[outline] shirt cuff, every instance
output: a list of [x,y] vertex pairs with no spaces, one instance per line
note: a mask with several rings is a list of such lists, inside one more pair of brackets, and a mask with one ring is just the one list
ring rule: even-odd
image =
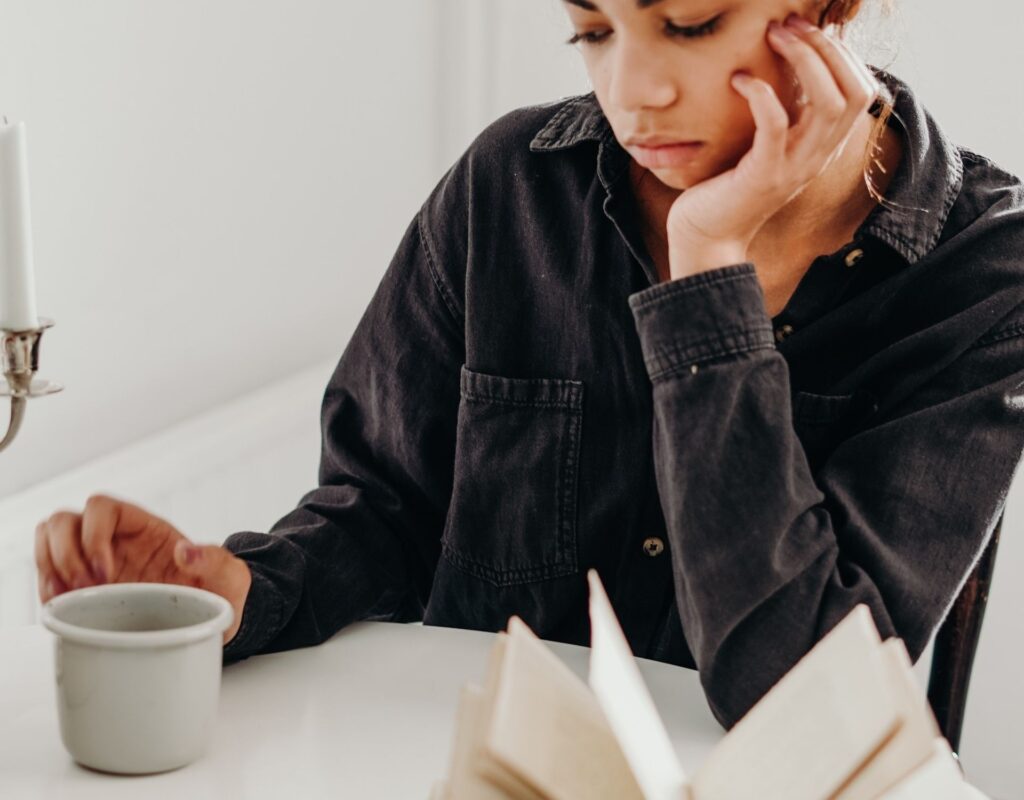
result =
[[277,632],[280,626],[284,605],[280,592],[270,580],[261,572],[261,565],[247,560],[252,576],[252,582],[244,604],[240,628],[222,651],[222,665],[226,665],[246,658],[260,651]]
[[628,296],[628,302],[634,316],[646,368],[652,381],[672,376],[701,363],[751,351],[775,348],[772,324],[765,307],[764,296],[752,262],[742,262],[654,285]]

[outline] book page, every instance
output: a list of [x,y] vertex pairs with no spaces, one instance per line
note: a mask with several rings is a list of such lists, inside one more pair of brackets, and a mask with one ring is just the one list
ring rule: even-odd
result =
[[781,678],[719,742],[691,781],[694,800],[822,800],[830,797],[894,734],[900,723],[879,636],[867,606],[860,603]]
[[644,681],[596,570],[589,570],[590,597],[591,643],[589,682],[647,800],[679,800],[688,794],[688,786],[686,776]]
[[642,795],[625,758],[592,692],[517,616],[509,620],[507,641],[491,715],[484,738],[485,750],[508,770],[530,784],[538,793],[553,800],[642,800]]
[[505,665],[509,634],[503,631],[498,633],[490,654],[484,688],[479,707],[479,714],[474,721],[475,725],[473,738],[477,743],[474,754],[476,772],[488,783],[501,789],[507,797],[519,800],[547,800],[537,787],[517,771],[509,769],[504,763],[493,756],[486,746],[485,738],[491,726],[494,713],[494,703]]
[[896,734],[836,795],[836,800],[874,800],[881,793],[924,762],[934,754],[934,741],[941,733],[925,694],[919,686],[913,674],[912,663],[903,640],[893,637],[884,642],[882,648],[897,711],[903,722]]
[[946,739],[940,737],[933,740],[931,757],[894,786],[879,796],[879,800],[970,800],[973,796],[964,780]]
[[444,794],[438,796],[438,800],[506,800],[517,795],[511,795],[492,785],[478,771],[482,729],[481,724],[486,694],[482,688],[466,684],[460,692],[452,759],[447,786],[443,787]]

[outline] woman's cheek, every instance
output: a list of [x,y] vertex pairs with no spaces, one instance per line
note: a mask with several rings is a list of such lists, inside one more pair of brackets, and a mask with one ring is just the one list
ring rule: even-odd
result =
[[780,80],[788,76],[789,64],[770,44],[767,35],[768,18],[758,17],[735,32],[736,41],[740,43],[733,52],[733,72],[742,71],[762,79],[777,86]]

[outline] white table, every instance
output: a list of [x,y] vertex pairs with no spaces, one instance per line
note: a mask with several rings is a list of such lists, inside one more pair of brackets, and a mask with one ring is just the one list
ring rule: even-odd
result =
[[[0,631],[0,798],[4,800],[80,798],[180,798],[221,800],[287,796],[293,800],[354,797],[360,800],[426,800],[432,782],[446,774],[459,690],[466,681],[482,682],[494,634],[433,626],[366,622],[352,625],[318,647],[252,657],[224,669],[217,729],[206,756],[173,772],[144,776],[115,776],[94,771],[74,763],[60,741],[54,680],[53,635],[39,624]],[[695,671],[645,659],[637,661],[686,772],[692,775],[725,732],[710,713]],[[547,641],[547,645],[582,678],[586,676],[589,648]],[[988,800],[971,786],[973,797]]]
[[[0,795],[4,800],[78,798],[217,798],[287,797],[300,800],[325,797],[394,800],[425,800],[434,781],[446,774],[459,690],[466,681],[482,682],[494,634],[430,626],[369,622],[350,626],[320,646],[254,657],[224,668],[217,731],[205,757],[173,772],[147,776],[113,776],[78,766],[62,746],[57,719],[53,651],[54,635],[38,625],[0,631]],[[639,658],[640,667],[686,771],[692,774],[724,732],[709,710],[695,671]],[[558,643],[547,643],[579,675],[585,679],[589,649]]]

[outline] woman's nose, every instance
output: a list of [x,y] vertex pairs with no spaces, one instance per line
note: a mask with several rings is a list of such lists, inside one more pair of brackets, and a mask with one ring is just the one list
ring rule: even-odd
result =
[[611,73],[609,81],[608,102],[621,111],[634,113],[654,108],[661,108],[672,105],[677,100],[678,88],[676,79],[657,58],[652,58],[649,48],[645,48],[641,43],[620,40],[610,66]]

